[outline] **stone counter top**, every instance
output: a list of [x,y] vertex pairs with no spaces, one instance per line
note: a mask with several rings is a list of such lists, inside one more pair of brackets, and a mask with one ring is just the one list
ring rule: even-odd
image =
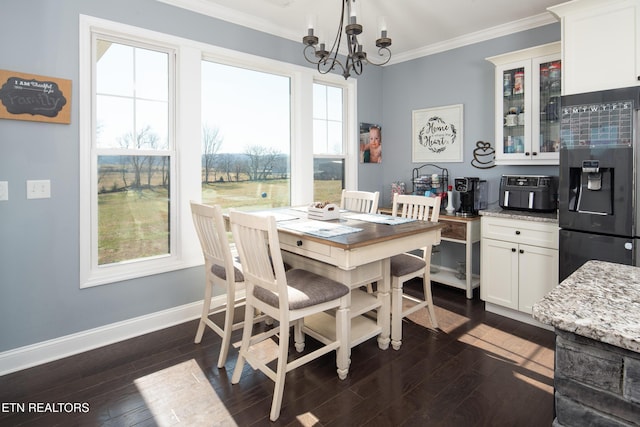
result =
[[549,293],[541,300],[533,306],[533,318],[558,329],[569,332],[618,347],[640,353],[640,268],[636,267],[600,261],[588,261]]
[[545,222],[558,223],[557,212],[546,213],[542,212],[533,212],[503,209],[499,207],[491,207],[485,210],[482,210],[478,213],[483,216],[489,216],[506,218],[539,222]]

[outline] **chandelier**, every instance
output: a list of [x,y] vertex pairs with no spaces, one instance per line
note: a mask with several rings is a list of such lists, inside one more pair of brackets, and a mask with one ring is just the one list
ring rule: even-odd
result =
[[[359,76],[362,72],[364,64],[379,66],[386,64],[391,58],[391,51],[387,48],[393,43],[387,36],[386,24],[382,23],[380,30],[380,36],[376,41],[381,62],[371,62],[357,38],[363,31],[362,25],[357,23],[355,0],[343,0],[341,16],[337,33],[331,49],[327,51],[324,43],[319,43],[319,39],[314,33],[313,22],[309,26],[307,35],[303,37],[304,51],[304,56],[307,61],[315,65],[321,74],[325,74],[339,67],[345,80],[353,73]],[[348,52],[344,65],[338,58],[338,52],[344,34],[347,42]]]

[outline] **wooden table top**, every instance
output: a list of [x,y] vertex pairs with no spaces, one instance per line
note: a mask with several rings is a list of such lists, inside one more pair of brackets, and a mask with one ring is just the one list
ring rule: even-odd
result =
[[[332,237],[320,237],[284,228],[278,227],[279,231],[285,233],[299,236],[309,240],[348,250],[375,244],[421,233],[425,233],[439,230],[445,226],[441,223],[435,223],[423,221],[415,221],[394,225],[383,224],[348,218],[325,221],[328,223],[338,224],[363,229],[359,232],[350,233]],[[289,208],[273,209],[274,214],[279,213],[297,216],[302,220],[307,220],[305,213],[299,210]]]

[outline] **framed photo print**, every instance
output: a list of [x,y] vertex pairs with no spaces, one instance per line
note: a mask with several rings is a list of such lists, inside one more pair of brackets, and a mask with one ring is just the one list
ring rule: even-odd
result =
[[412,159],[413,163],[436,162],[463,162],[463,104],[452,105],[412,111]]
[[359,153],[360,163],[382,163],[382,135],[381,126],[376,124],[364,123],[360,123],[360,130],[359,134],[360,140],[360,148]]

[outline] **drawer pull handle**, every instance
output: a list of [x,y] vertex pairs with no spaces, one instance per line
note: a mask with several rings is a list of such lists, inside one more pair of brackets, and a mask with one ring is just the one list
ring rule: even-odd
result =
[[516,235],[520,235],[522,233],[519,231],[520,230],[516,231],[515,232]]
[[297,240],[296,243],[296,244],[298,247],[303,245],[303,242],[301,240]]
[[511,251],[515,253],[516,251],[516,249],[515,248],[510,249],[513,250]]

